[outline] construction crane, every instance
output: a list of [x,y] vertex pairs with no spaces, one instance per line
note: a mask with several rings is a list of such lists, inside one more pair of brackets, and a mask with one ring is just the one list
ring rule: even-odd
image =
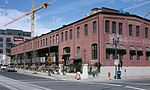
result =
[[5,24],[4,26],[6,26],[22,18],[26,16],[31,15],[31,37],[34,37],[34,17],[35,19],[34,13],[37,11],[42,9],[43,8],[48,8],[46,7],[50,4],[46,3],[44,3],[39,7],[35,9],[34,8],[34,2],[32,2],[32,10],[31,11],[26,13],[21,16],[20,16],[17,18],[16,18],[13,20]]

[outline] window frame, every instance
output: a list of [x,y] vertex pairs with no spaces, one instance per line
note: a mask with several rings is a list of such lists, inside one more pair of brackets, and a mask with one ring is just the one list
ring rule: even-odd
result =
[[91,45],[92,55],[92,60],[97,60],[98,58],[98,47],[96,43],[95,43]]
[[144,37],[147,38],[148,38],[148,27],[146,27],[144,31]]
[[84,27],[84,36],[88,36],[88,24],[85,24]]
[[129,24],[129,36],[132,36],[133,34],[133,25],[131,24]]
[[136,37],[140,37],[140,26],[136,26]]
[[116,22],[114,20],[112,23],[112,33],[115,34],[116,34]]
[[119,34],[123,34],[123,23],[119,23],[118,25],[119,29]]
[[68,39],[68,31],[65,31],[65,41],[69,40]]
[[77,54],[80,54],[80,47],[78,45],[77,50]]
[[110,21],[109,20],[105,20],[105,32],[108,33],[109,33],[110,29]]
[[63,42],[63,36],[64,38],[63,33],[63,32],[61,32],[61,42]]
[[93,33],[96,33],[97,31],[97,22],[95,21],[93,21]]
[[80,27],[77,27],[77,38],[80,38]]
[[72,29],[70,29],[70,37],[68,38],[72,39]]

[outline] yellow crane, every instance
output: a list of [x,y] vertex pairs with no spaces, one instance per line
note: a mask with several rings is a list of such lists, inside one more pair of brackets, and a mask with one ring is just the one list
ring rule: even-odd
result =
[[4,25],[5,26],[6,26],[22,18],[26,16],[31,15],[31,36],[34,37],[34,17],[35,19],[34,13],[39,10],[43,8],[48,8],[46,7],[50,4],[46,3],[44,3],[39,7],[35,9],[34,8],[34,2],[32,2],[32,10],[31,11],[24,14],[20,16],[9,22]]

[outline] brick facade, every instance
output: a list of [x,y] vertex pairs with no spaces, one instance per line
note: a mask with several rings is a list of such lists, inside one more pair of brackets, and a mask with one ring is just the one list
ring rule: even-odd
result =
[[[146,48],[150,48],[150,36],[149,38],[150,33],[149,28],[150,30],[150,20],[145,19],[136,15],[134,15],[126,13],[120,13],[120,12],[116,10],[112,10],[112,12],[111,13],[111,9],[105,10],[108,8],[103,8],[99,11],[95,12],[89,16],[85,17],[84,18],[80,20],[64,26],[54,31],[52,31],[46,34],[44,34],[39,37],[37,37],[30,41],[26,42],[23,43],[13,48],[12,49],[12,55],[16,56],[15,55],[36,50],[38,50],[51,47],[51,50],[55,45],[57,49],[58,48],[58,59],[59,63],[62,63],[62,59],[65,52],[62,50],[66,47],[69,47],[70,49],[69,55],[69,59],[76,58],[74,57],[81,56],[82,60],[82,64],[84,62],[89,64],[93,64],[97,62],[101,63],[105,66],[112,66],[114,65],[114,61],[112,56],[114,52],[111,53],[109,59],[106,59],[106,45],[107,43],[113,46],[112,43],[113,43],[112,22],[115,22],[116,29],[115,29],[117,34],[119,31],[119,23],[122,23],[122,34],[119,34],[119,41],[118,45],[122,45],[125,49],[126,54],[123,54],[123,58],[121,59],[123,62],[123,66],[149,66],[150,64],[150,59],[149,55],[147,55],[149,60],[146,60]],[[139,46],[142,50],[141,52],[142,54],[139,60],[137,60],[137,51],[135,51],[135,55],[133,56],[133,60],[130,60],[130,45],[132,45],[135,49]],[[92,60],[92,45],[97,45],[97,55],[96,59]],[[105,20],[109,21],[109,32],[105,31]],[[132,36],[129,36],[129,25],[132,24]],[[139,26],[139,37],[136,36],[136,27]],[[148,28],[148,38],[145,38],[145,28]],[[93,31],[93,25],[94,21],[96,24],[96,31]],[[85,27],[88,27],[88,32],[86,32],[86,36],[84,31]],[[78,31],[77,33],[77,28],[80,28],[79,33]],[[56,38],[58,35],[58,43],[56,39]],[[79,50],[78,54],[77,52],[77,46]],[[72,34],[70,38],[70,30]],[[62,32],[63,34],[63,42],[62,39]],[[77,36],[78,32],[79,34],[78,38]],[[84,50],[86,50],[85,54]],[[48,42],[47,43],[47,44],[44,43]]]

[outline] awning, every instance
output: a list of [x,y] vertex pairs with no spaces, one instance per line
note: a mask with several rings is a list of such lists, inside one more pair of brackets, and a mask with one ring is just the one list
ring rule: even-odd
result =
[[70,54],[71,53],[66,53],[62,54],[62,59],[67,59],[68,56],[69,58]]
[[133,51],[137,50],[132,46],[130,46],[130,50]]
[[150,52],[150,48],[146,48],[146,52]]
[[62,54],[62,56],[66,56],[71,54],[69,53],[66,53]]
[[114,48],[111,44],[107,44],[105,45],[106,49],[113,49]]
[[69,60],[81,60],[82,58],[82,56],[80,55],[78,55],[74,57]]
[[[117,45],[117,49],[120,50],[126,50],[126,48],[122,45]],[[115,45],[113,45],[113,49],[115,49]]]
[[120,45],[119,45],[118,49],[121,50],[126,50],[126,48],[124,46]]
[[139,51],[144,51],[139,47],[137,47],[136,50]]

